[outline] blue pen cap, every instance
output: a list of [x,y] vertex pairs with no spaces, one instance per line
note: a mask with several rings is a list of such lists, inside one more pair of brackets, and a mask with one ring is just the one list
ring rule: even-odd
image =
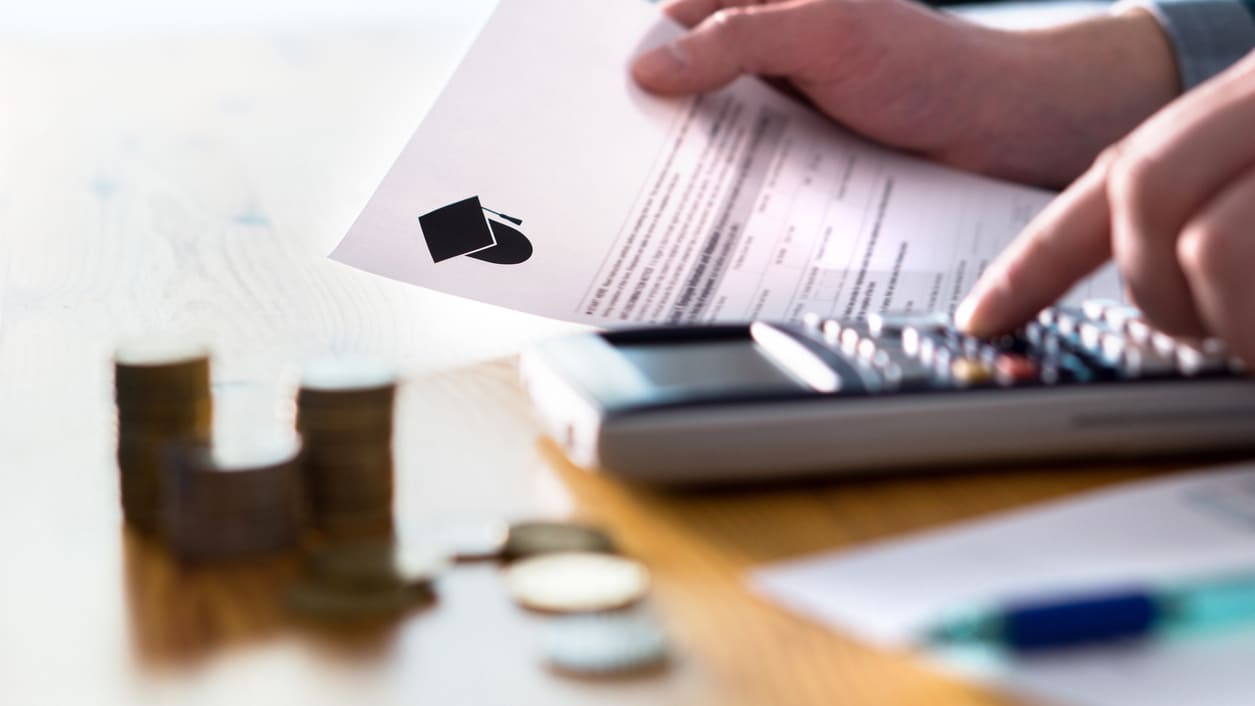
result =
[[1080,596],[1073,600],[1061,601],[1057,599],[1037,602],[1027,601],[1004,606],[1001,617],[1002,626],[1002,642],[1006,647],[1018,651],[1028,651],[1144,637],[1151,633],[1159,617],[1160,609],[1154,598],[1145,591],[1132,590],[1093,596]]

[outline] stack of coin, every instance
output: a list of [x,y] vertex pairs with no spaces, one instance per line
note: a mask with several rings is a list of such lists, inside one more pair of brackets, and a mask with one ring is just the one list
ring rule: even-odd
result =
[[160,530],[161,464],[165,447],[172,442],[208,443],[212,430],[212,412],[209,353],[203,346],[183,341],[137,340],[118,347],[114,356],[115,393],[118,415],[118,441],[117,456],[120,475],[121,502],[127,523],[144,532],[155,533]]
[[304,531],[307,514],[300,460],[300,445],[290,431],[286,436],[224,441],[218,438],[213,446],[177,444],[167,448],[162,486],[162,519],[165,536],[170,549],[181,559],[195,561],[229,559],[289,549],[297,545]]
[[411,550],[391,540],[360,540],[325,545],[308,557],[306,575],[291,587],[286,596],[288,610],[304,617],[325,622],[356,622],[386,618],[435,601],[435,579],[447,566],[449,560],[437,554]]
[[388,535],[392,532],[393,472],[392,438],[394,401],[397,385],[396,375],[390,368],[368,360],[335,359],[322,361],[308,367],[303,374],[297,400],[297,425],[303,438],[305,451],[304,464],[315,526],[326,536],[336,538]]

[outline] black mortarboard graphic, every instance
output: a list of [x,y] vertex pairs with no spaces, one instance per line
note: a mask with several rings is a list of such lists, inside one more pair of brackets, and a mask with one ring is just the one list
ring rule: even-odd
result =
[[419,217],[420,227],[434,263],[462,255],[497,264],[519,264],[529,259],[533,251],[531,243],[523,233],[501,221],[488,219],[485,213],[491,213],[517,226],[522,224],[521,220],[482,207],[477,195],[442,207]]

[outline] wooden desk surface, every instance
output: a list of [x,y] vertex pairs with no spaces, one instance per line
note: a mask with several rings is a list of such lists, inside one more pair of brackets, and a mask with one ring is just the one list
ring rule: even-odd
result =
[[[1158,469],[1035,469],[681,494],[634,488],[571,467],[539,436],[518,392],[508,354],[535,337],[572,328],[383,281],[324,260],[432,98],[475,23],[469,14],[400,30],[371,33],[60,43],[13,41],[0,49],[0,262],[0,703],[537,704],[999,704],[1000,699],[796,619],[748,593],[744,572],[765,561],[868,541],[1137,476]],[[220,410],[230,418],[271,394],[283,367],[324,351],[365,351],[397,360],[412,375],[400,402],[398,511],[409,531],[469,519],[575,515],[605,522],[655,574],[651,604],[675,638],[678,658],[668,671],[624,681],[591,684],[549,674],[535,658],[536,619],[508,603],[492,566],[459,567],[442,582],[439,604],[380,630],[337,634],[294,623],[275,607],[276,593],[295,570],[291,558],[210,569],[180,568],[159,549],[123,530],[117,496],[108,353],[119,336],[150,331],[197,331],[215,344],[217,392],[234,401]]]

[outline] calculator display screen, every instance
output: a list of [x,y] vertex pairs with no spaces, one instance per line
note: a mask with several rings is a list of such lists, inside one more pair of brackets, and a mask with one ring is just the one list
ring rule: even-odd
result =
[[732,393],[790,391],[808,388],[766,357],[751,339],[660,344],[650,343],[624,345],[615,347],[653,386],[668,393],[703,395],[714,393]]

